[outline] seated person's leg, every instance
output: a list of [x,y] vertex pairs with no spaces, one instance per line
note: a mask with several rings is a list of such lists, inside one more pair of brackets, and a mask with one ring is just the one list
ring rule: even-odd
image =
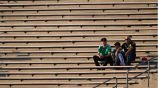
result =
[[126,61],[127,65],[131,65],[132,60],[133,56],[130,54],[128,54],[127,57],[127,63]]
[[120,53],[119,52],[118,56],[120,63],[121,66],[125,66],[124,58],[122,54]]
[[104,57],[103,59],[105,63],[104,62],[103,66],[107,66],[107,65],[109,62],[112,67],[113,65],[113,61],[111,56],[107,57]]
[[94,61],[96,66],[100,66],[99,62],[97,62],[101,59],[96,55],[94,55],[93,58]]
[[115,59],[115,65],[118,66],[120,65],[120,61],[118,56],[116,56]]
[[107,66],[108,62],[107,60],[104,60],[103,66]]
[[126,59],[126,64],[129,65],[130,65],[130,57],[128,55]]
[[109,58],[110,67],[111,66],[113,66],[114,62],[112,58]]
[[132,62],[134,62],[136,58],[136,54],[133,54],[132,57]]

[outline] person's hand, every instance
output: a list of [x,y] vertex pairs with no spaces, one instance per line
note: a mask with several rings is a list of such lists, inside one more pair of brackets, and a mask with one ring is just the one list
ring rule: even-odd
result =
[[128,55],[127,51],[125,54],[126,58]]
[[115,52],[115,56],[119,55],[118,54],[118,52]]
[[101,59],[103,56],[102,55],[98,55],[99,58]]

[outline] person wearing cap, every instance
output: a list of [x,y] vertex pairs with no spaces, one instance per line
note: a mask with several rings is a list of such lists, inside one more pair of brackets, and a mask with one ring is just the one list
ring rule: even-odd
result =
[[127,36],[126,40],[125,38],[125,43],[123,43],[122,48],[124,50],[126,58],[126,63],[127,65],[131,65],[131,62],[134,61],[135,61],[136,55],[136,43],[135,42],[131,40],[132,36]]
[[98,48],[98,55],[94,55],[93,58],[94,62],[96,66],[100,66],[99,61],[105,62],[103,64],[103,66],[106,66],[109,62],[112,67],[113,65],[113,61],[111,55],[111,47],[108,43],[107,45],[107,39],[105,38],[103,38],[101,39],[102,45],[101,44]]
[[119,42],[117,42],[114,44],[115,48],[112,53],[113,61],[115,61],[115,65],[118,66],[125,66],[125,54],[122,50],[121,45]]

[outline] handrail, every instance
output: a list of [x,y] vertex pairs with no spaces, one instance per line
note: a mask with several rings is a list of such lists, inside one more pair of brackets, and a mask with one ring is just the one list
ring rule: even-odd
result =
[[114,79],[116,79],[115,87],[114,85],[112,88],[117,88],[118,86],[118,78],[116,77],[112,77],[114,78],[111,78],[107,80],[102,83],[95,86],[92,88],[96,88],[103,84],[104,84]]
[[[148,62],[148,69],[147,69],[143,72],[142,72],[135,76],[131,78],[128,78],[128,72],[133,69],[128,69],[127,72],[127,79],[125,80],[127,80],[126,84],[126,88],[128,88],[128,81],[130,81],[134,79],[135,78],[136,78],[141,75],[147,72],[148,72],[148,88],[150,88],[150,83],[149,85],[150,79],[150,71],[152,68],[150,66],[150,61],[154,59],[156,58],[154,57],[150,59],[145,62]],[[140,63],[135,66],[136,68],[140,65],[142,64]],[[157,69],[157,65],[156,63],[156,67]]]
[[[156,58],[154,57],[150,59],[145,62],[148,62],[148,69],[147,69],[143,72],[142,72],[135,76],[131,78],[128,78],[128,74],[131,69],[132,71],[132,68],[127,70],[127,77],[126,82],[127,80],[126,87],[127,88],[128,88],[128,81],[130,81],[138,77],[139,76],[140,76],[145,73],[148,72],[148,88],[150,88],[149,82],[150,80],[149,81],[150,77],[150,70],[153,68],[150,68],[150,61]],[[114,87],[112,88],[117,88],[118,83],[117,82],[117,77],[112,77],[114,78],[111,78],[107,80],[102,83],[95,86],[92,88],[96,88],[103,84],[104,84],[114,79],[116,79],[116,83]],[[136,65],[135,68],[136,68],[143,63],[140,63]],[[157,63],[156,66],[157,68]]]

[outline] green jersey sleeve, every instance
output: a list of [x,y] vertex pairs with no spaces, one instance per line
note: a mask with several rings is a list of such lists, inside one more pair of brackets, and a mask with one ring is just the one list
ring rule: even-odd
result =
[[102,46],[99,46],[98,49],[98,53],[102,53]]

